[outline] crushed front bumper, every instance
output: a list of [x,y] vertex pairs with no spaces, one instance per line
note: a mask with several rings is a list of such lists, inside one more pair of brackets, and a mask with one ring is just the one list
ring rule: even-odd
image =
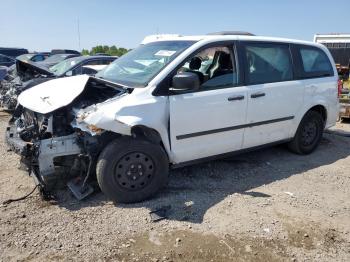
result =
[[48,185],[57,178],[56,175],[55,163],[54,162],[57,157],[79,155],[82,151],[78,143],[77,135],[75,133],[70,135],[39,140],[38,142],[32,143],[22,140],[17,131],[17,127],[14,125],[10,125],[6,131],[6,141],[9,147],[9,149],[21,156],[21,163],[25,165],[31,175],[35,175],[37,181],[44,186]]

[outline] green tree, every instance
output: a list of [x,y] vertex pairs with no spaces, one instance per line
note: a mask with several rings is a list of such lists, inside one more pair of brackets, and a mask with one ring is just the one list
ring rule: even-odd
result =
[[98,53],[104,53],[113,56],[121,56],[131,50],[130,48],[128,51],[128,49],[121,47],[119,48],[114,45],[112,46],[102,45],[98,45],[96,46],[91,48],[91,49],[89,52],[87,49],[83,49],[82,52],[83,55],[94,55]]
[[81,53],[83,54],[81,55],[89,55],[90,53],[87,49],[83,49]]

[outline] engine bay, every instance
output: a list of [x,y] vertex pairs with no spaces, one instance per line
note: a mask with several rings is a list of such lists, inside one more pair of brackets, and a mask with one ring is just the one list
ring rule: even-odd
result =
[[75,178],[73,182],[70,182],[69,188],[75,187],[77,181],[79,182],[86,181],[73,192],[79,199],[79,194],[76,190],[86,190],[88,179],[94,171],[91,167],[95,165],[96,160],[100,152],[111,139],[118,137],[118,134],[106,131],[96,137],[72,125],[76,117],[75,113],[77,109],[83,109],[92,105],[100,103],[128,92],[127,90],[94,78],[90,78],[87,83],[83,91],[69,104],[46,114],[35,112],[20,105],[16,108],[12,122],[12,128],[8,128],[7,136],[14,141],[13,151],[21,151],[21,161],[25,166],[30,174],[36,177],[36,180],[44,190],[48,191],[60,184],[64,183]]

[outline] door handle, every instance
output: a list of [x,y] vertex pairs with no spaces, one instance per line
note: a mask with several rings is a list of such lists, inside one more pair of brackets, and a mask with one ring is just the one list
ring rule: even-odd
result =
[[255,93],[251,95],[251,98],[257,98],[265,96],[267,94],[260,92],[256,93]]
[[242,95],[236,95],[238,96],[234,96],[228,97],[228,101],[232,101],[243,100],[244,98],[244,96]]

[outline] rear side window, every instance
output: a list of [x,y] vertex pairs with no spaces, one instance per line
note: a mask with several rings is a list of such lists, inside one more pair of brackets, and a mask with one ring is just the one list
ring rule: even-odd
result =
[[87,65],[101,65],[101,63],[102,65],[101,60],[92,60],[84,64]]
[[320,49],[315,47],[299,46],[299,53],[301,60],[301,77],[304,78],[325,77],[329,76],[333,76],[334,74],[331,62],[330,63],[328,56]]
[[286,81],[293,80],[293,68],[291,58],[290,50],[288,45],[269,43],[249,43],[249,42],[245,44],[245,58],[246,62],[245,69],[246,80],[249,85],[268,83]]
[[35,58],[32,59],[32,61],[37,62],[42,61],[46,58],[45,57],[41,55],[37,55],[33,57]]

